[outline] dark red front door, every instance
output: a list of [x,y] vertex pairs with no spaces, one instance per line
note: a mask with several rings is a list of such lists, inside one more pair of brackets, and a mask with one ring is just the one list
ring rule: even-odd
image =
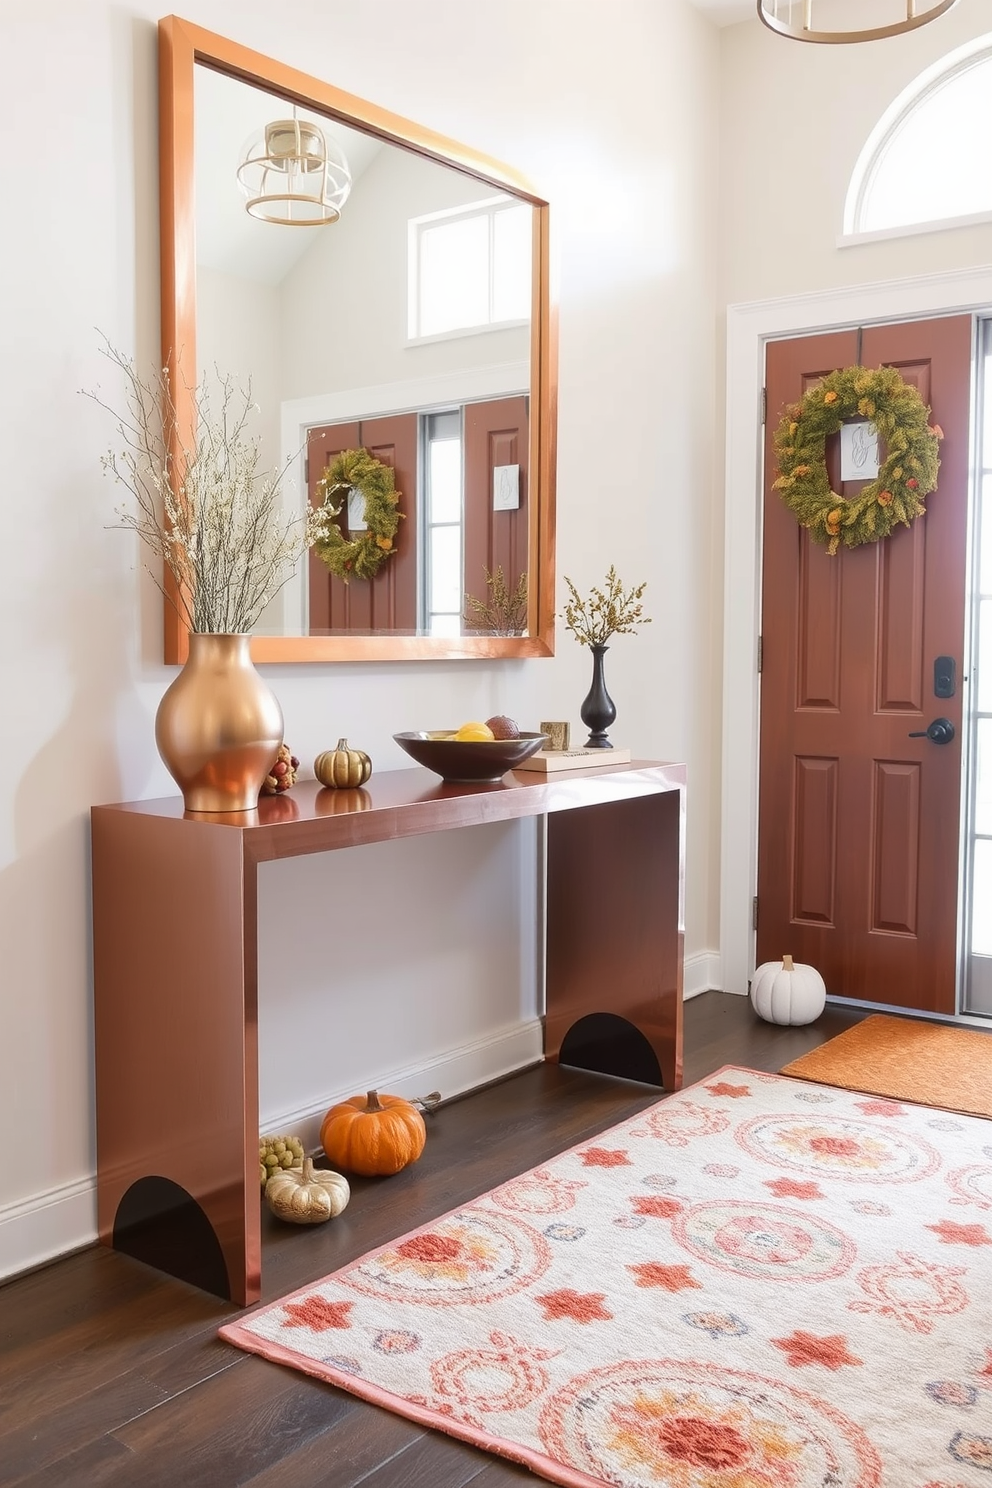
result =
[[[917,388],[943,431],[938,489],[926,499],[927,514],[881,541],[831,555],[811,541],[772,486],[776,472],[771,438],[785,408],[828,372],[859,360],[856,330],[772,343],[766,351],[767,410],[762,582],[757,961],[791,955],[820,969],[830,994],[941,1013],[955,1012],[961,779],[961,671],[965,617],[972,323],[968,316],[867,328],[861,334],[861,365],[892,365]],[[952,656],[958,673],[954,697],[935,697],[935,661]],[[951,720],[957,735],[949,745],[914,736],[939,716]],[[828,440],[827,461],[834,492],[851,494],[839,484],[839,451]]]

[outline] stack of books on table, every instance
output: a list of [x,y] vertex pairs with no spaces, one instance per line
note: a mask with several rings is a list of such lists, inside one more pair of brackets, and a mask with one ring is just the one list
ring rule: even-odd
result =
[[606,748],[581,748],[577,749],[540,751],[514,767],[515,770],[532,771],[543,773],[627,763],[631,758],[630,749]]

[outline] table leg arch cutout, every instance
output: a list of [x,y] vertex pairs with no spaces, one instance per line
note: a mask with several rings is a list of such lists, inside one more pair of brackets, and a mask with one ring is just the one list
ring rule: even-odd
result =
[[117,1207],[113,1230],[113,1248],[217,1295],[232,1299],[228,1269],[218,1236],[204,1209],[179,1183],[157,1175],[150,1175],[137,1180],[123,1194]]
[[620,1077],[664,1088],[664,1082],[658,1057],[648,1037],[628,1019],[613,1013],[595,1012],[581,1017],[566,1031],[557,1057],[560,1064]]

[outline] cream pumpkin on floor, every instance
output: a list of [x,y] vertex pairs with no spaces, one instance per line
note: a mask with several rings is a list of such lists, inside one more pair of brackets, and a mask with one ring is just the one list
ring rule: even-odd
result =
[[783,1025],[801,1025],[810,1023],[820,1016],[825,1006],[826,994],[825,984],[819,972],[812,966],[794,962],[792,955],[785,955],[781,961],[767,962],[756,968],[751,981],[750,997],[755,1010],[765,1021]]

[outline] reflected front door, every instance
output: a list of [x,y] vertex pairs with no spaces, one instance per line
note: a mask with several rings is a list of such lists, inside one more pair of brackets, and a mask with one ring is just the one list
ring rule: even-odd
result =
[[[501,568],[507,589],[513,593],[522,575],[528,572],[530,515],[528,457],[529,446],[528,397],[521,395],[465,405],[464,414],[464,586],[467,594],[481,600],[487,596],[486,576]],[[497,497],[499,470],[509,475],[509,497],[504,503]]]
[[[760,699],[757,962],[790,955],[819,969],[832,995],[944,1014],[955,1013],[961,784],[962,657],[965,623],[972,319],[960,316],[866,328],[853,330],[771,343],[767,346]],[[810,540],[776,490],[773,436],[784,410],[827,373],[859,362],[867,367],[894,366],[920,393],[942,431],[938,489],[926,498],[926,514],[881,541],[831,555]],[[840,484],[838,435],[826,444],[831,489],[846,496],[861,486]],[[950,721],[956,734],[948,744],[917,736],[939,717]],[[945,656],[955,661],[953,696],[939,695]]]
[[[413,413],[314,427],[307,432],[307,493],[312,504],[318,503],[317,487],[328,465],[343,451],[363,447],[376,459],[392,468],[402,516],[394,543],[394,551],[371,579],[353,578],[346,583],[331,573],[313,550],[309,555],[309,634],[374,633],[417,634],[417,520],[418,416]],[[337,522],[347,536],[348,509],[346,504]]]

